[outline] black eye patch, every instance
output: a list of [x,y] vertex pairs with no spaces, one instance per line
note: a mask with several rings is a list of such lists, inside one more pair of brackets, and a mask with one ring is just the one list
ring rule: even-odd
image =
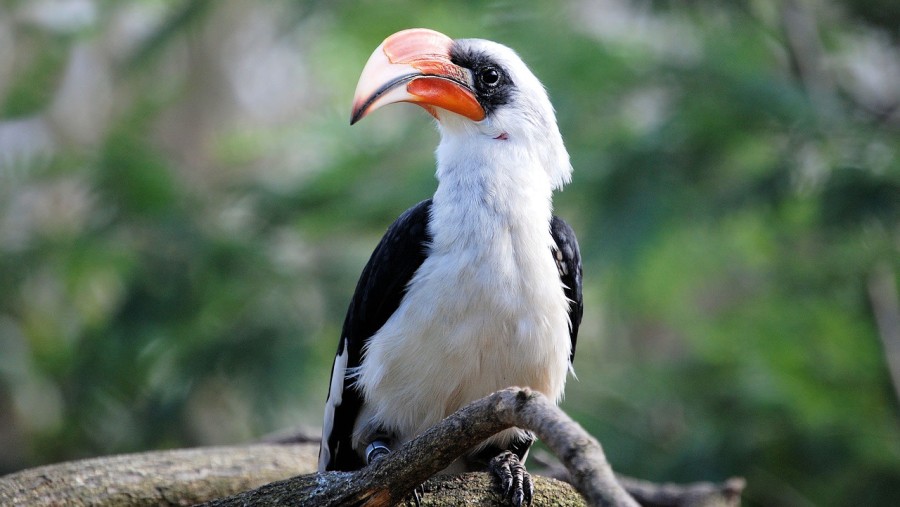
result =
[[477,99],[488,116],[495,110],[511,101],[515,87],[506,70],[491,59],[489,55],[483,52],[461,49],[455,43],[450,52],[451,61],[455,64],[473,71],[474,91]]

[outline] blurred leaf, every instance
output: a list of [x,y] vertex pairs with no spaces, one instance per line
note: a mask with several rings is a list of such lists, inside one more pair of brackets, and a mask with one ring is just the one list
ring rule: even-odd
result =
[[[555,211],[576,227],[584,257],[586,313],[564,407],[600,439],[618,471],[659,480],[713,480],[745,475],[748,505],[890,505],[900,482],[900,419],[865,287],[875,265],[896,263],[900,214],[897,119],[890,108],[896,82],[890,10],[848,1],[792,11],[812,27],[789,45],[779,2],[452,2],[443,0],[414,6],[406,2],[85,2],[87,29],[74,36],[51,36],[21,13],[38,3],[15,2],[6,7],[17,53],[0,112],[0,229],[0,439],[10,445],[0,456],[0,471],[82,456],[166,447],[246,441],[284,426],[319,423],[340,325],[362,266],[392,219],[434,191],[434,149],[438,139],[430,117],[414,106],[389,107],[351,129],[346,119],[355,81],[368,55],[388,34],[403,28],[426,25],[455,37],[487,37],[514,47],[549,90],[575,170],[573,183],[554,197]],[[113,80],[109,108],[90,103],[92,92],[68,108],[97,116],[102,141],[86,144],[45,111],[57,99],[60,75],[74,47],[94,43]],[[6,120],[27,115],[43,120],[40,140]],[[817,80],[797,77],[805,63],[819,72]]]

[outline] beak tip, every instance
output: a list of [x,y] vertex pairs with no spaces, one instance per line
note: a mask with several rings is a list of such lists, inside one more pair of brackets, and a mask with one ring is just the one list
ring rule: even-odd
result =
[[351,126],[355,124],[361,120],[365,115],[365,108],[354,108],[351,113],[350,124]]

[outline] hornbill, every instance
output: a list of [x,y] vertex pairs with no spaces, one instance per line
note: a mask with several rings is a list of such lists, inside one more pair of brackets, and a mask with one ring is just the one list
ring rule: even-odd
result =
[[[559,402],[573,358],[582,311],[582,269],[577,239],[568,224],[552,214],[552,192],[570,181],[572,168],[546,90],[514,51],[500,44],[480,39],[453,39],[429,29],[409,29],[391,35],[374,51],[363,69],[354,97],[351,125],[387,103],[410,102],[422,106],[436,119],[441,139],[436,151],[438,185],[434,196],[410,208],[390,226],[364,268],[351,301],[337,349],[325,411],[318,470],[354,470],[410,440],[466,404],[508,386],[528,386]],[[523,464],[535,436],[514,427],[491,437],[445,469],[449,473],[488,468],[500,478],[504,493],[514,504],[531,503],[532,484]]]

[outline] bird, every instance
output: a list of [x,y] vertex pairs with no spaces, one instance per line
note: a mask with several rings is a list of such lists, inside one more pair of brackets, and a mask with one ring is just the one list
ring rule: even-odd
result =
[[[441,138],[435,152],[437,187],[433,196],[409,208],[389,227],[362,271],[347,312],[333,365],[326,404],[318,470],[357,470],[404,444],[470,402],[509,386],[528,387],[559,403],[572,364],[583,311],[581,254],[573,229],[552,211],[552,193],[571,181],[572,166],[546,89],[517,54],[503,44],[481,39],[455,39],[434,30],[414,27],[389,36],[376,48],[362,70],[352,103],[351,126],[383,106],[400,102],[418,104],[433,117]],[[515,505],[531,504],[534,486],[523,464],[535,437],[530,431],[512,428],[495,435],[447,467],[446,473],[488,469],[498,477],[503,494]]]

